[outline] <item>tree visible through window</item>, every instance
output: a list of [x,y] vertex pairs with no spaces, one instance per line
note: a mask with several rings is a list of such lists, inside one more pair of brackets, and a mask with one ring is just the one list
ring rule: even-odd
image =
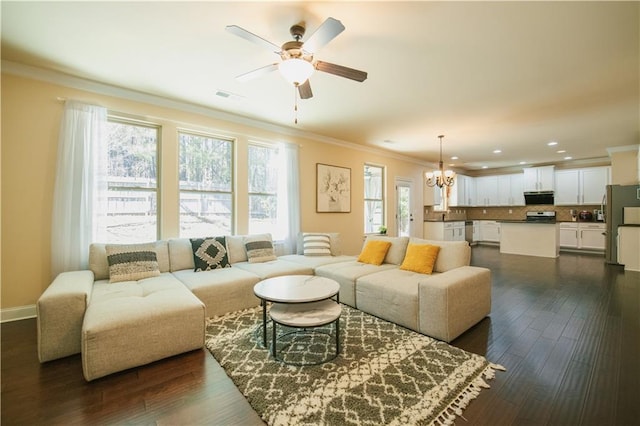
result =
[[375,233],[379,232],[381,226],[385,225],[384,210],[384,193],[383,189],[384,181],[384,167],[365,164],[364,169],[364,233]]
[[108,152],[106,216],[106,234],[100,237],[110,243],[132,243],[157,240],[158,217],[157,210],[157,154],[158,128],[156,127],[112,119],[108,121]]
[[278,223],[278,180],[279,156],[278,147],[250,144],[248,148],[248,180],[249,214],[249,233],[271,233],[275,240],[283,237],[283,224]]
[[180,132],[179,137],[180,154],[179,159],[180,201],[180,237],[202,237],[232,234],[233,204],[233,187],[232,183],[233,169],[233,141],[209,136]]

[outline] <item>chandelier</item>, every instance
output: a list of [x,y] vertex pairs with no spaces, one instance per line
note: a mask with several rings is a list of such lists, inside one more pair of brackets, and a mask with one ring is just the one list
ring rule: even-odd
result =
[[451,170],[444,170],[443,162],[442,157],[442,139],[445,135],[439,135],[438,137],[440,140],[440,154],[439,169],[432,172],[425,172],[426,186],[433,187],[437,186],[441,188],[445,186],[452,186],[454,183],[455,173]]

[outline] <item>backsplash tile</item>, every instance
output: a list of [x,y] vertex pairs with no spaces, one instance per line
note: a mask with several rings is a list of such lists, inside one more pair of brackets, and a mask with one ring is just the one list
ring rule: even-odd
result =
[[444,220],[462,220],[525,220],[527,211],[556,211],[556,221],[568,222],[572,221],[571,210],[578,212],[585,210],[592,212],[597,209],[600,209],[601,205],[563,206],[541,205],[531,205],[527,206],[484,207],[451,208],[450,212],[434,211],[431,206],[425,206],[424,220]]

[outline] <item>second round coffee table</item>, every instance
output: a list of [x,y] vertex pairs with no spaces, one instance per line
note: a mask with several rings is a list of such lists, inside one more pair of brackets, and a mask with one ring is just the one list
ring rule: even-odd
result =
[[254,285],[254,294],[261,299],[261,304],[263,308],[263,344],[267,349],[267,302],[284,303],[293,303],[298,304],[316,302],[328,299],[336,296],[336,302],[339,302],[339,294],[340,286],[336,281],[324,277],[304,275],[288,275],[266,279]]

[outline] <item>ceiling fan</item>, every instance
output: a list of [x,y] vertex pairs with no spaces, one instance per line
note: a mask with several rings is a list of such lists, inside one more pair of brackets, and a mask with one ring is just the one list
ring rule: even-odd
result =
[[304,24],[293,25],[289,30],[294,40],[286,42],[280,47],[236,25],[227,25],[226,30],[233,34],[266,48],[280,56],[282,60],[240,75],[235,78],[239,81],[246,81],[261,76],[278,69],[285,79],[297,87],[301,99],[307,99],[313,96],[308,77],[316,70],[361,82],[367,78],[366,72],[314,59],[314,54],[346,29],[339,20],[329,17],[321,25],[305,42],[301,41],[306,31]]

